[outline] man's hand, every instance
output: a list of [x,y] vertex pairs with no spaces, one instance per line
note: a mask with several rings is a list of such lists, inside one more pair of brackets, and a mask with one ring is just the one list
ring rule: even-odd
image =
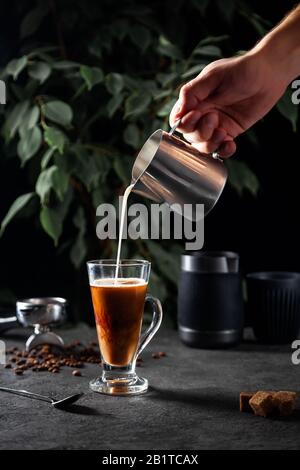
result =
[[218,60],[205,67],[201,73],[193,80],[184,85],[181,89],[179,98],[170,115],[170,121],[171,127],[181,117],[180,130],[186,139],[202,152],[209,153],[217,150],[222,157],[229,157],[236,151],[236,145],[234,139],[260,119],[273,107],[283,94],[290,81],[300,73],[300,6],[298,6],[274,29],[268,34],[251,50],[243,56]]
[[202,152],[209,153],[217,150],[222,157],[229,157],[235,152],[236,146],[234,139],[260,119],[270,110],[284,93],[287,83],[274,75],[274,71],[268,61],[264,60],[263,54],[257,53],[249,53],[244,56],[216,61],[209,65],[193,80],[184,85],[181,89],[179,98],[170,115],[170,122],[172,126],[179,118],[183,118],[178,129],[183,133],[185,138]]

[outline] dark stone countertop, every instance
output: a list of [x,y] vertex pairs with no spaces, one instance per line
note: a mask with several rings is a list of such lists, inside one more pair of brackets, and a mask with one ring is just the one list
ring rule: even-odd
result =
[[[289,347],[261,346],[248,342],[235,349],[225,350],[199,350],[186,348],[180,343],[175,331],[162,330],[143,353],[143,366],[137,369],[139,374],[148,378],[151,388],[147,394],[130,398],[105,396],[89,391],[88,381],[99,374],[99,366],[91,364],[82,369],[83,377],[73,377],[70,368],[66,368],[58,374],[26,371],[23,376],[17,376],[11,371],[0,366],[1,385],[5,385],[60,397],[83,391],[86,395],[68,411],[54,409],[46,403],[35,401],[1,392],[0,419],[0,449],[7,449],[147,449],[175,450],[180,449],[300,449],[300,414],[284,419],[266,419],[239,412],[239,392],[243,390],[270,389],[286,389],[295,390],[299,389],[300,366],[291,364],[291,351]],[[75,328],[60,331],[66,341],[77,339],[88,341],[95,339],[95,331],[84,325],[80,325]],[[8,347],[15,345],[23,346],[26,332],[20,329],[12,331],[4,337]],[[151,357],[152,351],[167,351],[167,357],[157,360]]]

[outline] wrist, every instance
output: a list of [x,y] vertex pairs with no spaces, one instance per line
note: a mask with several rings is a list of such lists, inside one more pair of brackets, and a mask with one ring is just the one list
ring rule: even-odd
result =
[[295,78],[300,75],[300,37],[299,18],[297,24],[290,23],[288,27],[285,27],[285,23],[283,23],[269,33],[250,51],[250,54],[258,56],[267,64],[272,72],[276,74],[276,78],[284,82],[288,85]]

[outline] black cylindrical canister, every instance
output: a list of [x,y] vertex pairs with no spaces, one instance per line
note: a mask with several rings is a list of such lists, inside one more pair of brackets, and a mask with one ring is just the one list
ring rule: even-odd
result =
[[213,252],[203,251],[199,252],[187,252],[181,256],[181,270],[178,295],[178,326],[180,339],[188,346],[202,348],[220,348],[227,347],[237,344],[241,341],[244,322],[242,286],[241,279],[238,269],[239,263],[239,257],[237,253],[219,251]]
[[299,337],[300,325],[300,272],[259,272],[248,274],[247,278],[248,310],[256,338],[263,343],[279,343],[288,344]]

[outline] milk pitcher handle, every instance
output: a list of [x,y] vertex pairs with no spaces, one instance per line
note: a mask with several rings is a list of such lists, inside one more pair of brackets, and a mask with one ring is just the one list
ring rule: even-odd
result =
[[148,344],[154,336],[158,330],[161,324],[163,315],[162,307],[160,301],[156,298],[149,294],[147,294],[146,297],[145,302],[150,302],[153,312],[152,322],[145,332],[142,333],[139,345],[137,350],[136,357],[137,358]]
[[[169,134],[171,136],[173,135],[179,125],[180,125],[182,118],[181,118],[175,122],[173,127],[170,129]],[[216,151],[214,151],[209,154],[212,158],[220,161],[223,162],[223,161],[218,152]],[[191,143],[185,139],[184,140],[185,142],[191,145]]]

